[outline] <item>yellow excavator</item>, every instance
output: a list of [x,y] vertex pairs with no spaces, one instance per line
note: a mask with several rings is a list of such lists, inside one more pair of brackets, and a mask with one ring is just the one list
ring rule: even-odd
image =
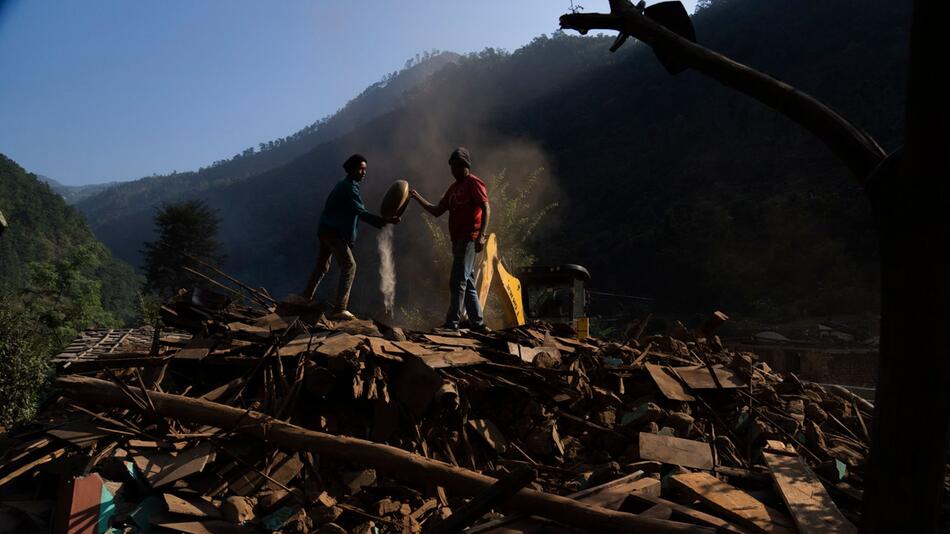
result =
[[484,310],[490,292],[494,292],[501,306],[503,314],[501,321],[503,327],[522,325],[529,321],[540,321],[569,324],[573,326],[582,340],[589,335],[588,300],[586,284],[590,279],[589,271],[580,265],[538,266],[524,267],[517,270],[517,276],[508,270],[498,255],[498,242],[495,234],[490,234],[484,249],[484,259],[480,268],[477,283],[479,300]]

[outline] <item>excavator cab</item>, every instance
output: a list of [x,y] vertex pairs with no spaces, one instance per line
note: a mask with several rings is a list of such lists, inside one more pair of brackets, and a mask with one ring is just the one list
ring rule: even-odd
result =
[[586,268],[575,264],[565,264],[557,266],[532,266],[519,269],[516,274],[521,283],[525,316],[528,320],[570,324],[574,326],[582,336],[587,329],[588,300],[586,284],[590,279],[590,275]]

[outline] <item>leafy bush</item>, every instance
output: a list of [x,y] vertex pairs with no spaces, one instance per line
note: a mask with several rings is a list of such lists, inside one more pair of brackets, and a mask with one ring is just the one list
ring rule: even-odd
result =
[[[15,312],[5,307],[0,307],[0,425],[6,426],[32,417],[35,413],[49,380],[51,369],[47,355],[50,349],[34,332],[34,321],[20,313]],[[11,302],[5,296],[3,302]]]

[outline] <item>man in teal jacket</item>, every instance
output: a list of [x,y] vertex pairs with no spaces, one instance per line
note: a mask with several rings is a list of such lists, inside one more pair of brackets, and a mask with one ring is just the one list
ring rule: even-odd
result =
[[346,178],[337,183],[328,196],[321,216],[318,231],[320,249],[317,262],[302,296],[314,301],[320,282],[328,271],[331,256],[335,257],[341,271],[334,309],[328,317],[332,320],[348,320],[356,317],[347,310],[351,288],[355,275],[356,265],[352,250],[356,238],[359,221],[362,220],[379,229],[388,223],[394,224],[400,221],[398,217],[386,220],[367,211],[360,195],[360,183],[365,177],[367,169],[367,159],[359,154],[354,154],[344,162],[343,167],[346,172]]

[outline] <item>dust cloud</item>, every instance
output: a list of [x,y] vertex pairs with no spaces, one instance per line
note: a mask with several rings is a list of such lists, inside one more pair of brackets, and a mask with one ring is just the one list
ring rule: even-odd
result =
[[394,225],[387,225],[377,233],[377,247],[379,255],[379,289],[383,296],[385,310],[386,316],[392,316],[394,309],[395,302],[396,274],[393,250],[394,232]]

